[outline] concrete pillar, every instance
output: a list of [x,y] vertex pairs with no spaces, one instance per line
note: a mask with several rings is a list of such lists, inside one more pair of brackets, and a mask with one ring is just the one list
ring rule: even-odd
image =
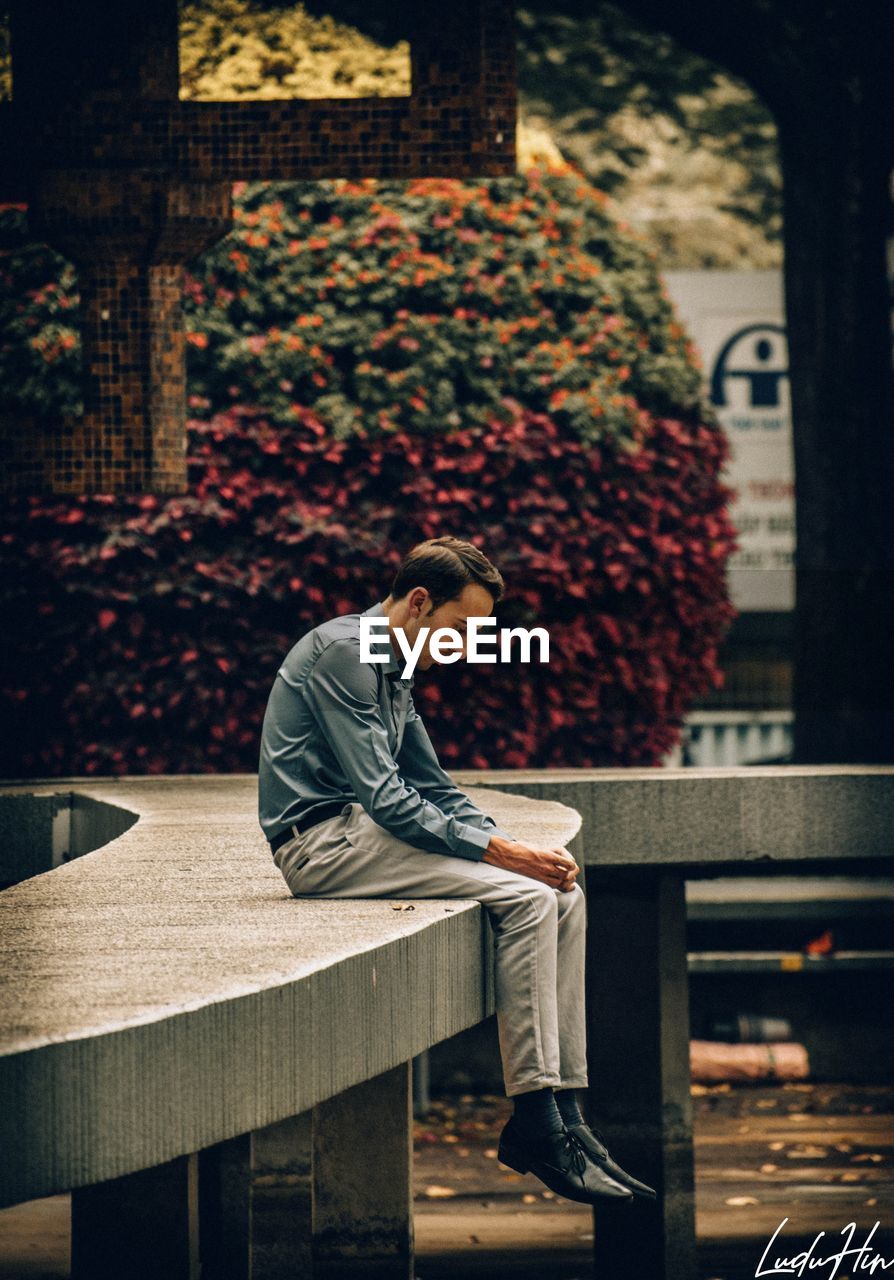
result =
[[314,1109],[314,1275],[329,1280],[413,1280],[412,1159],[412,1062],[406,1062],[321,1104]]
[[312,1277],[312,1113],[308,1111],[208,1148],[200,1153],[200,1188],[202,1280],[300,1280]]
[[199,1280],[198,1221],[198,1161],[194,1154],[121,1177],[73,1190],[71,1200],[72,1241],[71,1250],[71,1280],[161,1280]]
[[657,1189],[658,1201],[637,1197],[628,1205],[594,1207],[594,1253],[598,1275],[641,1275],[653,1280],[696,1280],[694,1177],[689,1058],[689,1011],[686,943],[685,882],[681,875],[638,869],[610,871],[591,866],[587,871],[588,935],[587,988],[589,1118],[603,1133],[614,1158],[628,1171]]

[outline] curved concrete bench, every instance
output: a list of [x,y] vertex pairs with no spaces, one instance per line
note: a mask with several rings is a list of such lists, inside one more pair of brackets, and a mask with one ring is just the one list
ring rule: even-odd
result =
[[[43,796],[75,791],[70,828],[76,844],[103,826],[92,799],[140,814],[140,821],[90,857],[0,895],[17,932],[4,942],[7,971],[5,1029],[0,1024],[0,1139],[6,1152],[7,1200],[73,1185],[75,1275],[121,1278],[88,1248],[121,1221],[114,1245],[126,1251],[149,1198],[179,1244],[156,1275],[194,1275],[182,1261],[198,1257],[184,1205],[202,1201],[204,1277],[249,1275],[242,1263],[250,1249],[253,1280],[303,1275],[352,1259],[347,1274],[365,1275],[359,1260],[390,1258],[388,1274],[409,1276],[409,1057],[492,1012],[491,978],[478,903],[414,903],[414,912],[393,912],[388,901],[294,902],[273,865],[254,818],[254,777],[43,783]],[[650,1280],[694,1280],[696,1267],[685,882],[698,877],[806,872],[890,876],[894,870],[894,765],[801,765],[663,769],[555,769],[455,774],[500,825],[533,843],[567,844],[585,868],[588,913],[587,1028],[591,1108],[618,1159],[660,1192],[636,1223],[637,1265]],[[601,1272],[624,1275],[630,1267],[630,1217],[598,1211],[595,1245]],[[195,1152],[201,1145],[202,1178],[193,1154],[144,1173],[108,1174],[165,1151]],[[31,814],[35,828],[65,836],[64,803],[50,817]],[[0,789],[0,833],[5,796],[34,792],[32,786]],[[99,1188],[83,1185],[97,1175],[114,1178]],[[227,1242],[215,1259],[207,1240]]]
[[[75,779],[0,788],[0,833],[28,813],[31,832],[45,841],[67,806],[91,813],[93,838],[110,838],[102,847],[67,861],[57,846],[55,866],[0,893],[0,961],[6,978],[0,998],[0,1196],[2,1205],[116,1179],[116,1196],[75,1196],[75,1274],[99,1275],[87,1235],[111,1231],[111,1215],[127,1219],[125,1176],[262,1130],[281,1156],[284,1137],[269,1130],[290,1117],[302,1117],[364,1082],[381,1082],[365,1101],[392,1114],[391,1148],[404,1151],[402,1185],[408,1194],[409,1064],[414,1055],[492,1013],[493,991],[487,916],[475,900],[295,899],[289,892],[257,824],[255,775],[89,781]],[[498,823],[536,844],[566,844],[580,828],[580,816],[565,806],[489,790],[477,796]],[[185,1166],[168,1171],[187,1199],[198,1172]],[[310,1140],[293,1131],[287,1143],[289,1169]],[[173,1221],[186,1199],[169,1189],[162,1198]],[[338,1179],[335,1139],[330,1146],[329,1201]],[[182,1258],[151,1274],[184,1275]],[[317,1178],[316,1199],[326,1201],[325,1179]],[[134,1197],[146,1196],[146,1181],[134,1185]],[[338,1131],[338,1117],[329,1114],[330,1136]],[[283,1272],[295,1275],[295,1252]],[[91,834],[81,821],[81,846]],[[248,1152],[249,1173],[259,1164]]]

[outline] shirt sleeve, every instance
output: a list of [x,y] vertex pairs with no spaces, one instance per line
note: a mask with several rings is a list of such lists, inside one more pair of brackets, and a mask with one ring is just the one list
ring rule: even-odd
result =
[[360,642],[352,637],[330,643],[317,658],[305,682],[305,696],[358,801],[374,821],[400,839],[425,851],[458,856],[479,861],[484,857],[491,833],[442,811],[403,779],[393,756],[378,700],[378,677],[373,665],[360,660]]
[[487,832],[488,836],[497,835],[510,840],[515,838],[498,827],[492,818],[478,807],[453,781],[441,766],[423,721],[416,710],[410,694],[408,712],[402,743],[396,758],[403,777],[423,796],[444,812]]

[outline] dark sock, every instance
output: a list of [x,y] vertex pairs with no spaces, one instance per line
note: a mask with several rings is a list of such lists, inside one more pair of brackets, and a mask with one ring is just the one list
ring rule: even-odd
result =
[[562,1133],[563,1123],[552,1088],[548,1087],[518,1094],[513,1097],[514,1109],[514,1120],[521,1130],[533,1138],[543,1137],[553,1133]]
[[555,1090],[554,1095],[558,1110],[565,1125],[569,1127],[575,1124],[584,1123],[584,1118],[580,1111],[577,1098],[577,1093],[574,1088]]

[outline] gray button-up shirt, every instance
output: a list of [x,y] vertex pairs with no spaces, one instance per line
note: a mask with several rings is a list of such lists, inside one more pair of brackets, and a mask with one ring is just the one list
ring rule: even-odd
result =
[[511,839],[456,786],[442,768],[412,698],[413,677],[399,677],[403,664],[385,638],[372,651],[390,652],[387,663],[373,664],[360,660],[360,617],[386,614],[381,601],[362,612],[341,615],[313,628],[292,647],[279,669],[269,697],[262,728],[259,767],[259,822],[268,840],[337,802],[358,801],[374,821],[397,837],[425,851],[481,860],[494,833]]

